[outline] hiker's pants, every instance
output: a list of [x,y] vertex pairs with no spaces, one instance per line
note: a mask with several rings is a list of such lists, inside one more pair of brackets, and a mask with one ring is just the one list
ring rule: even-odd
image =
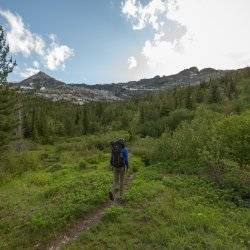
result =
[[123,167],[117,168],[115,167],[113,168],[114,176],[112,190],[112,192],[114,196],[114,198],[121,198],[123,193],[124,178],[125,168]]

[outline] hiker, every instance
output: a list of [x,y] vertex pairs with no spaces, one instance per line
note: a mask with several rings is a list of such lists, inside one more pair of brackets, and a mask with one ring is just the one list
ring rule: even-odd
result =
[[112,167],[113,173],[114,171],[114,176],[112,188],[109,194],[110,199],[115,201],[120,202],[122,197],[123,192],[124,178],[125,170],[128,170],[129,165],[128,160],[128,150],[126,146],[125,147],[125,143],[124,139],[120,139],[114,142],[111,142],[111,151],[112,149],[110,163]]

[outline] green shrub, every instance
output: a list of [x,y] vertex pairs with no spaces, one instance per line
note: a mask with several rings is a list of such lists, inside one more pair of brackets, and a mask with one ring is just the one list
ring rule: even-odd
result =
[[241,165],[246,164],[244,165],[250,164],[250,111],[239,115],[234,115],[227,117],[220,122],[217,127],[217,139],[221,144],[221,150],[224,157],[235,161],[240,163]]
[[81,161],[80,163],[79,161],[79,169],[82,170],[83,170],[87,169],[88,165],[85,161]]
[[190,159],[185,159],[183,160],[173,161],[169,160],[161,164],[161,167],[166,171],[169,173],[182,174],[191,175],[200,173],[201,165],[195,161],[189,160]]
[[130,168],[134,174],[135,173],[138,172],[139,168],[140,167],[136,164],[132,164],[132,166]]
[[54,172],[62,169],[62,165],[57,163],[56,164],[52,164],[54,165],[48,167],[47,169],[46,167],[46,171],[50,172]]
[[19,153],[15,152],[11,152],[7,155],[3,161],[3,167],[5,171],[15,173],[21,173],[21,172],[33,169],[39,168],[41,164],[39,155],[35,152],[29,151],[24,151],[26,152]]
[[49,156],[49,154],[47,153],[42,153],[40,156],[41,160],[44,160],[48,158]]
[[168,117],[166,123],[167,121],[167,126],[168,126],[170,130],[174,130],[178,127],[181,122],[186,121],[190,121],[193,117],[193,112],[187,109],[176,109],[176,110],[170,113]]
[[151,164],[152,158],[153,149],[155,148],[158,143],[158,139],[157,139],[151,137],[147,137],[143,138],[137,139],[137,141],[128,149],[134,153],[132,154],[139,156],[142,160],[145,166],[147,166]]
[[119,217],[124,214],[124,212],[126,209],[122,207],[118,206],[113,206],[109,208],[108,208],[105,213],[103,219],[103,221],[108,222],[112,222],[112,223],[119,220]]
[[175,161],[187,159],[192,161],[196,161],[199,157],[199,153],[209,142],[214,133],[214,125],[217,121],[219,119],[220,115],[214,112],[208,110],[204,108],[199,108],[195,113],[195,118],[190,122],[185,121],[181,123],[177,129],[173,133],[168,132],[164,133],[161,138],[159,144],[155,147],[153,155],[153,160],[156,161],[158,160],[163,161],[173,160]]
[[231,199],[236,199],[238,204],[240,199],[248,200],[250,191],[248,187],[250,183],[248,164],[250,164],[250,112],[246,112],[240,115],[231,115],[227,117],[223,117],[219,114],[210,110],[203,108],[198,108],[195,112],[195,118],[190,122],[183,121],[173,133],[167,132],[163,134],[158,145],[156,145],[152,154],[152,162],[163,162],[166,170],[171,173],[192,174],[201,174],[206,176],[220,187],[225,189],[230,190]]
[[100,160],[98,155],[94,155],[86,157],[86,162],[90,164],[98,164],[98,163]]
[[240,204],[240,200],[250,201],[250,169],[248,166],[244,167],[240,167],[238,163],[227,159],[221,159],[218,151],[211,153],[207,151],[203,151],[201,158],[203,161],[203,168],[200,172],[201,174],[206,176],[210,179],[219,187],[227,190],[227,195],[229,199],[233,200],[236,204]]

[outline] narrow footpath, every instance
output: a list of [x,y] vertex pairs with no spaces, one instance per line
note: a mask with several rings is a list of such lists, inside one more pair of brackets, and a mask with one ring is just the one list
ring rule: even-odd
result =
[[[103,205],[87,215],[83,218],[78,220],[69,228],[62,234],[54,240],[50,242],[47,246],[38,248],[40,250],[58,250],[64,245],[67,243],[72,241],[78,238],[82,232],[83,232],[90,229],[91,227],[95,225],[101,220],[105,213],[105,210],[113,205],[114,203],[110,201],[106,201]],[[125,184],[125,191],[128,189],[129,185],[133,179],[135,174],[131,173],[126,179]]]

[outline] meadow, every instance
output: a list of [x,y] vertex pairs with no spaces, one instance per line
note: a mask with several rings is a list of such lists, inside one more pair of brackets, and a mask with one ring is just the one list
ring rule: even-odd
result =
[[126,205],[121,207],[115,205],[107,210],[101,222],[82,234],[80,238],[70,244],[66,245],[63,249],[248,249],[250,235],[249,228],[250,218],[248,208],[238,207],[232,202],[224,200],[222,192],[214,187],[213,183],[192,175],[183,175],[169,174],[165,169],[158,165],[147,167],[141,167],[133,182],[131,187],[125,195]]
[[[6,109],[0,110],[0,115],[6,116],[6,124],[0,123],[0,136],[5,139],[1,145],[0,166],[0,249],[44,249],[79,220],[85,218],[98,208],[102,208],[108,200],[108,192],[112,184],[112,172],[110,168],[110,142],[118,138],[124,138],[127,143],[130,154],[130,167],[127,175],[133,174],[133,178],[124,196],[124,204],[108,206],[102,218],[81,233],[79,238],[64,245],[63,249],[249,249],[250,245],[250,157],[250,70],[246,69],[218,80],[211,80],[198,86],[189,86],[124,102],[101,103],[89,103],[83,106],[65,102],[54,103],[50,101],[28,96],[21,96],[24,104],[23,137],[12,139],[13,129],[10,125],[15,117],[5,104]],[[17,94],[4,87],[0,92],[9,100]]]
[[[147,164],[142,156],[150,144],[150,139],[145,139],[132,142],[129,146],[134,153],[130,156],[131,167],[127,175],[133,172],[135,176],[124,196],[125,204],[121,206],[114,205],[107,209],[100,222],[81,234],[80,238],[64,246],[65,249],[211,249],[247,249],[249,245],[249,227],[250,223],[249,210],[246,206],[238,206],[231,200],[230,191],[218,188],[212,181],[193,174],[174,173],[170,162],[152,164]],[[1,205],[0,209],[1,227],[0,249],[43,249],[76,221],[87,216],[90,212],[103,205],[108,199],[107,194],[112,182],[112,172],[109,165],[110,156],[108,139],[121,134],[126,138],[126,132],[120,131],[110,134],[61,139],[53,145],[38,145],[27,142],[30,148],[21,154],[9,154],[9,163],[23,169],[19,172],[15,169],[4,176],[4,180],[0,186]]]

